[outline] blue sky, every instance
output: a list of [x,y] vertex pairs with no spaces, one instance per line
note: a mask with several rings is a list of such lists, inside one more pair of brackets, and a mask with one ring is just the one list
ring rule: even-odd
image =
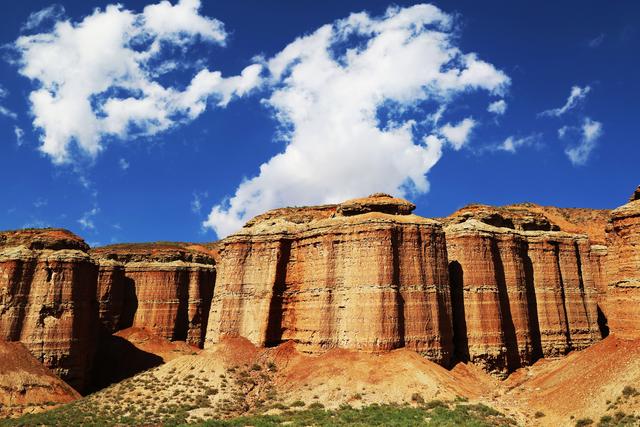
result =
[[0,64],[0,229],[30,226],[68,227],[92,244],[157,240],[210,241],[233,230],[257,212],[276,206],[329,202],[383,190],[414,200],[422,216],[444,216],[470,202],[505,204],[526,201],[566,207],[611,208],[622,204],[640,181],[637,165],[639,124],[640,4],[635,1],[565,1],[561,2],[437,1],[432,3],[367,1],[180,1],[123,1],[119,10],[102,1],[52,2],[36,0],[3,5],[0,42],[3,46]]

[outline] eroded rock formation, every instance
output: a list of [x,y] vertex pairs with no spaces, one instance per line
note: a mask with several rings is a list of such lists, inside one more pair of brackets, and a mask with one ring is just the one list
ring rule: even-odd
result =
[[145,328],[160,337],[170,340],[185,341],[193,345],[202,346],[204,338],[215,279],[215,260],[203,249],[193,245],[174,243],[158,243],[154,244],[131,244],[107,246],[92,250],[92,255],[99,268],[97,291],[100,310],[100,320],[103,328],[109,334],[128,327]]
[[213,345],[226,335],[242,335],[257,345],[275,345],[286,340],[295,341],[303,352],[315,352],[336,347],[375,351],[407,347],[443,364],[449,364],[452,350],[451,309],[448,285],[445,236],[438,222],[410,214],[415,207],[407,201],[378,194],[368,198],[349,201],[342,204],[307,208],[278,209],[257,217],[237,233],[219,242],[220,262],[217,266],[216,290],[212,304],[205,347]]
[[584,348],[601,338],[597,320],[597,293],[593,278],[590,245],[587,236],[559,231],[559,227],[535,212],[479,206],[473,206],[453,214],[445,227],[453,297],[455,342],[459,358],[483,365],[485,369],[499,373],[508,373],[521,366],[530,364],[539,358],[564,355],[571,350]]
[[622,338],[637,338],[640,334],[640,266],[640,186],[638,188],[628,203],[612,211],[610,224],[607,230],[608,242],[607,267],[606,271],[608,282],[605,310],[608,318],[608,322],[611,332]]
[[80,238],[65,230],[45,229],[41,230],[25,230],[0,233],[0,339],[8,341],[20,341],[39,360],[76,389],[84,389],[96,346],[97,308],[95,300],[96,290],[97,268],[87,253],[88,247]]

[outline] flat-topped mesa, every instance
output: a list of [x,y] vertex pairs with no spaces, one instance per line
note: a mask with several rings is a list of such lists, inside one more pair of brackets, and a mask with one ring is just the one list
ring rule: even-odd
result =
[[630,202],[612,211],[610,223],[607,229],[608,244],[609,248],[606,262],[608,283],[605,311],[607,315],[611,332],[622,338],[637,338],[640,334],[640,311],[638,307],[640,302],[640,186],[634,193]]
[[410,214],[414,207],[411,203],[384,195],[375,195],[365,199],[357,199],[340,204],[314,207],[278,209],[256,217],[237,233],[219,242],[220,260],[217,269],[216,291],[212,302],[205,348],[218,342],[226,335],[244,336],[257,345],[276,345],[286,340],[293,340],[303,352],[316,352],[336,347],[373,351],[382,351],[400,347],[412,348],[445,365],[449,364],[452,349],[451,334],[451,310],[448,286],[445,240],[441,225],[435,221]]
[[0,232],[0,339],[8,341],[21,341],[37,359],[79,391],[85,388],[96,344],[97,309],[95,300],[97,269],[87,252],[88,246],[84,241],[67,230],[53,229],[28,229],[16,231]]
[[530,364],[540,357],[559,356],[571,350],[584,348],[600,338],[597,322],[596,293],[591,271],[590,246],[587,236],[558,231],[558,227],[536,212],[529,212],[524,209],[506,209],[475,205],[460,210],[444,220],[451,282],[455,349],[457,358],[480,364],[485,370],[503,375],[521,366]]
[[99,267],[97,292],[100,309],[100,319],[104,334],[109,334],[128,327],[145,328],[159,336],[171,340],[185,341],[197,346],[202,346],[215,280],[215,261],[213,255],[206,249],[198,245],[162,242],[163,243],[120,244],[93,249],[90,253]]

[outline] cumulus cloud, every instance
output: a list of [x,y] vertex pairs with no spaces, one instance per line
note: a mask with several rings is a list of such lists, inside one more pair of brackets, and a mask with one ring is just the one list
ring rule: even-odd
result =
[[[166,54],[177,46],[183,48],[198,41],[224,45],[227,35],[220,21],[200,15],[200,0],[181,0],[173,6],[168,0],[147,6],[141,13],[135,13],[118,5],[110,5],[103,9],[98,9],[78,23],[59,19],[50,31],[19,37],[14,46],[19,54],[20,73],[35,82],[37,88],[29,96],[35,127],[42,132],[40,150],[51,157],[56,164],[72,161],[71,149],[77,147],[81,153],[94,157],[102,150],[105,137],[129,138],[152,135],[193,119],[203,112],[210,100],[215,100],[218,106],[224,107],[233,97],[244,95],[259,84],[261,66],[257,64],[249,65],[239,76],[223,77],[220,72],[201,69],[183,89],[163,86],[157,77],[175,68],[175,63]],[[31,27],[54,13],[41,11],[43,16],[33,17]]]
[[535,145],[539,144],[540,138],[540,134],[536,134],[518,138],[513,136],[507,137],[503,142],[495,148],[499,151],[503,151],[508,152],[514,154],[522,147]]
[[475,90],[484,90],[494,95],[503,95],[510,82],[509,77],[473,53],[463,53],[455,44],[452,28],[452,17],[433,6],[421,4],[406,8],[391,7],[382,17],[373,17],[365,13],[357,13],[321,27],[311,34],[298,38],[273,57],[265,60],[271,93],[264,103],[271,108],[281,127],[281,133],[287,144],[284,150],[261,165],[257,175],[241,183],[233,195],[213,208],[204,224],[222,237],[238,229],[245,221],[264,210],[278,206],[336,202],[380,190],[400,196],[428,191],[427,171],[441,158],[444,147],[461,148],[475,123],[471,119],[439,129],[436,124],[444,112],[443,107],[457,97]]
[[541,116],[547,116],[560,117],[568,111],[574,108],[578,105],[584,100],[591,89],[590,86],[581,87],[577,86],[573,86],[571,89],[570,94],[565,104],[561,107],[544,111],[539,114]]
[[[586,117],[580,127],[577,131],[579,136],[579,142],[565,150],[565,153],[574,166],[581,166],[586,164],[591,154],[595,148],[599,139],[603,133],[603,128],[602,123]],[[559,130],[559,136],[562,138],[567,138],[573,129],[565,127]]]
[[440,129],[440,133],[450,142],[455,150],[458,150],[466,144],[476,123],[472,118],[466,118],[456,125],[452,125],[448,123]]
[[121,170],[127,170],[130,166],[129,162],[125,159],[124,158],[120,158],[118,162],[118,164]]
[[493,113],[497,115],[501,115],[505,114],[507,107],[507,102],[501,99],[494,102],[490,103],[487,109],[487,111]]

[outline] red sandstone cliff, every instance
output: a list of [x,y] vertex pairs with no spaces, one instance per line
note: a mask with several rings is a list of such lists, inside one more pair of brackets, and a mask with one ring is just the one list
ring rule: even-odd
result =
[[21,341],[35,357],[76,389],[84,389],[96,345],[97,307],[95,302],[97,269],[87,253],[88,247],[81,239],[66,230],[44,229],[0,232],[0,339],[8,341]]
[[597,317],[597,292],[593,278],[591,246],[586,235],[561,232],[559,227],[537,212],[497,208],[477,205],[452,215],[445,228],[453,299],[454,337],[459,358],[481,364],[488,370],[503,374],[533,362],[539,358],[563,355],[572,350],[585,348],[601,338]]
[[100,320],[104,330],[110,334],[119,330],[130,327],[145,328],[160,337],[171,340],[186,341],[193,345],[202,346],[204,338],[215,279],[215,260],[204,248],[189,244],[173,243],[156,243],[154,244],[126,244],[109,246],[93,249],[90,253],[99,267],[97,292],[100,309]]
[[626,338],[637,338],[640,334],[640,310],[637,305],[640,301],[640,186],[638,188],[628,203],[612,211],[611,216],[611,221],[607,229],[608,245],[608,252],[606,262],[606,270],[608,281],[606,296],[605,310],[608,317],[611,331],[619,337]]
[[241,335],[258,345],[274,345],[292,339],[302,351],[315,352],[337,347],[374,351],[379,351],[402,347],[414,349],[443,364],[449,364],[452,350],[451,311],[447,272],[445,237],[439,222],[409,214],[415,207],[406,201],[383,195],[375,195],[369,198],[350,201],[339,205],[273,210],[252,220],[242,230],[219,243],[220,258],[205,347],[211,346],[226,335]]

